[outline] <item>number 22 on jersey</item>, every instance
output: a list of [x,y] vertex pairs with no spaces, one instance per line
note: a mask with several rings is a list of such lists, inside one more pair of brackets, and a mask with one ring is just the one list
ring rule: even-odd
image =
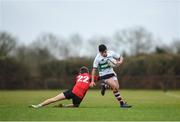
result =
[[86,76],[79,75],[77,78],[77,82],[81,82],[88,83],[89,78],[90,77]]

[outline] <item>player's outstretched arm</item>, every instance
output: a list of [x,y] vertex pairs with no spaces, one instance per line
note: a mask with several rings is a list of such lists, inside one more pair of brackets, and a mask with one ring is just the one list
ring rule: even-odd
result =
[[96,72],[96,69],[94,67],[92,70],[91,77],[91,81],[90,86],[92,87],[96,85],[94,81],[94,77]]

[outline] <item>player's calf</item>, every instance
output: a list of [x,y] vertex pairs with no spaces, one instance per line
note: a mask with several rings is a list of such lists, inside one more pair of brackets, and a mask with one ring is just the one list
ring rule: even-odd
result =
[[106,88],[106,84],[107,83],[103,82],[101,84],[101,95],[104,96],[105,94]]
[[101,84],[101,95],[104,96],[105,94],[106,89],[110,88],[110,87],[107,83],[103,82]]
[[127,103],[123,101],[122,96],[121,98],[120,94],[118,90],[115,90],[113,91],[114,95],[119,102],[120,103],[120,107],[123,108],[131,108],[132,106],[127,104]]

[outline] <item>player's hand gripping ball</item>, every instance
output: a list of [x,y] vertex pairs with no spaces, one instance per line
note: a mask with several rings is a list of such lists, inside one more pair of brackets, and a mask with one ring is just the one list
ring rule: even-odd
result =
[[117,67],[118,65],[117,64],[117,60],[113,58],[108,58],[107,61],[109,66],[112,67]]

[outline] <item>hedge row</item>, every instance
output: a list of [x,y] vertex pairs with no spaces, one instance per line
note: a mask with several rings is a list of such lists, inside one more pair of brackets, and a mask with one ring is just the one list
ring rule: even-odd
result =
[[[55,60],[48,62],[38,64],[35,69],[36,71],[32,70],[26,65],[21,62],[19,62],[12,58],[8,58],[4,59],[0,59],[0,89],[63,89],[71,87],[73,83],[75,76],[78,72],[79,68],[84,65],[88,67],[91,72],[93,60],[92,59],[82,58],[62,60]],[[142,55],[131,57],[125,57],[123,65],[115,69],[117,73],[119,81],[121,82],[121,88],[139,88],[158,89],[162,88],[165,89],[170,88],[175,89],[180,88],[180,55],[162,54],[152,54],[150,55]]]

